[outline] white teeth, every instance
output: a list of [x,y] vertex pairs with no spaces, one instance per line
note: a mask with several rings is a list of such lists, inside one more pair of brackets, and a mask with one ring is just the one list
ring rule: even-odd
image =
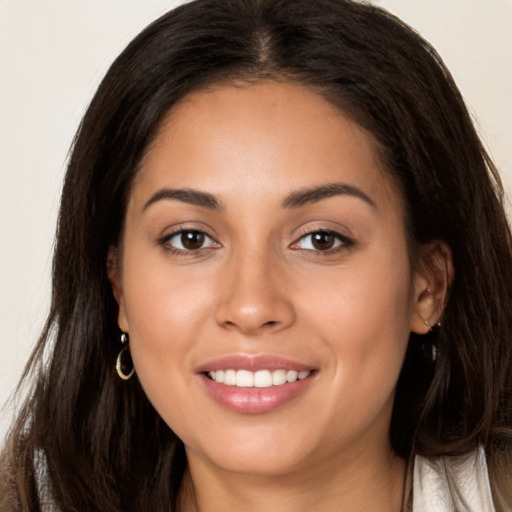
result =
[[273,372],[272,373],[272,384],[275,385],[281,385],[286,383],[286,371],[284,370],[277,370]]
[[297,380],[298,376],[298,372],[292,370],[287,372],[286,377],[287,382],[293,382]]
[[273,382],[272,374],[270,371],[266,370],[261,370],[263,371],[257,371],[254,375],[254,386],[259,388],[263,388],[272,386]]
[[239,387],[253,387],[254,385],[254,376],[252,372],[244,370],[238,370],[236,373],[236,386]]
[[263,388],[282,385],[304,379],[310,375],[311,371],[299,371],[291,370],[287,371],[282,369],[272,371],[268,370],[261,370],[254,372],[246,370],[237,370],[232,369],[224,371],[220,370],[208,372],[208,376],[214,381],[228,385],[240,387],[252,387]]
[[[227,385],[236,385],[236,374],[235,370],[226,370],[224,374],[224,379],[223,383]],[[217,374],[216,377],[217,379]]]

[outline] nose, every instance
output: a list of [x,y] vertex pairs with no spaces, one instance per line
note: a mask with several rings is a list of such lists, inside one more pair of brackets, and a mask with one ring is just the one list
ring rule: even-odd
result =
[[228,277],[221,282],[222,292],[215,313],[217,323],[228,330],[238,331],[246,335],[256,335],[266,332],[278,332],[284,330],[295,322],[295,312],[291,299],[287,293],[285,270],[278,260],[259,251],[255,254],[240,257],[233,255],[231,262],[226,265],[225,274]]

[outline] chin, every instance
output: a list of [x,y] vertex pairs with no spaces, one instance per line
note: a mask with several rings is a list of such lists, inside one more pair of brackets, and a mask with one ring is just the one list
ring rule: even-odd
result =
[[188,456],[194,456],[209,460],[211,464],[227,472],[249,475],[284,476],[307,466],[315,450],[315,442],[306,432],[300,433],[296,432],[292,436],[287,428],[280,431],[270,427],[260,429],[240,428],[237,432],[230,431],[229,435],[223,436],[208,436],[208,444],[203,443],[195,449],[186,447]]

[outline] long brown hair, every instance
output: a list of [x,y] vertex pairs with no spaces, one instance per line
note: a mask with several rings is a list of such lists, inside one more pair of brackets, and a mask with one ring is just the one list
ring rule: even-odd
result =
[[435,238],[445,240],[452,248],[456,275],[440,328],[433,335],[440,352],[435,366],[420,355],[421,340],[412,334],[397,390],[390,434],[393,447],[400,456],[460,454],[484,444],[488,454],[496,502],[512,508],[505,495],[511,472],[509,455],[512,435],[512,252],[511,235],[504,212],[500,180],[475,131],[463,101],[449,73],[432,47],[395,17],[376,7],[347,0],[197,0],[171,11],[145,29],[114,62],[100,86],[83,119],[74,142],[63,189],[53,268],[52,302],[48,320],[23,377],[31,386],[2,454],[2,482],[16,510],[50,510],[50,502],[65,511],[167,511],[174,506],[186,463],[183,444],[152,408],[136,377],[125,383],[116,376],[114,365],[120,347],[116,305],[107,276],[107,250],[119,240],[129,191],[139,163],[165,113],[182,97],[201,85],[221,81],[278,78],[312,86],[372,133],[379,144],[383,161],[402,189],[412,249]]

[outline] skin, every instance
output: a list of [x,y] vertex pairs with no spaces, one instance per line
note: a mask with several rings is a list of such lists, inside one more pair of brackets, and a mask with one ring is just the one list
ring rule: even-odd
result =
[[[431,273],[410,267],[402,202],[396,187],[378,160],[371,136],[316,93],[299,85],[269,81],[256,84],[219,85],[191,93],[168,113],[145,157],[131,191],[120,252],[110,252],[109,273],[119,308],[119,327],[130,335],[130,347],[138,379],[158,412],[185,444],[188,462],[181,498],[182,510],[320,511],[398,511],[401,507],[405,473],[404,462],[394,454],[388,438],[394,393],[410,332],[427,333],[426,319],[434,324],[440,313],[444,282]],[[298,361],[316,370],[305,391],[288,403],[264,414],[245,414],[227,409],[208,395],[197,367],[211,360],[231,354],[259,355],[268,354]],[[298,191],[335,183],[352,186],[366,195],[338,194],[288,208],[282,202]],[[163,188],[199,190],[213,195],[222,207],[216,210],[177,198],[154,198]],[[206,232],[205,245],[187,251],[180,244],[179,230]],[[314,247],[311,234],[320,231],[336,232],[332,250]],[[427,252],[446,262],[446,248],[436,244]]]

